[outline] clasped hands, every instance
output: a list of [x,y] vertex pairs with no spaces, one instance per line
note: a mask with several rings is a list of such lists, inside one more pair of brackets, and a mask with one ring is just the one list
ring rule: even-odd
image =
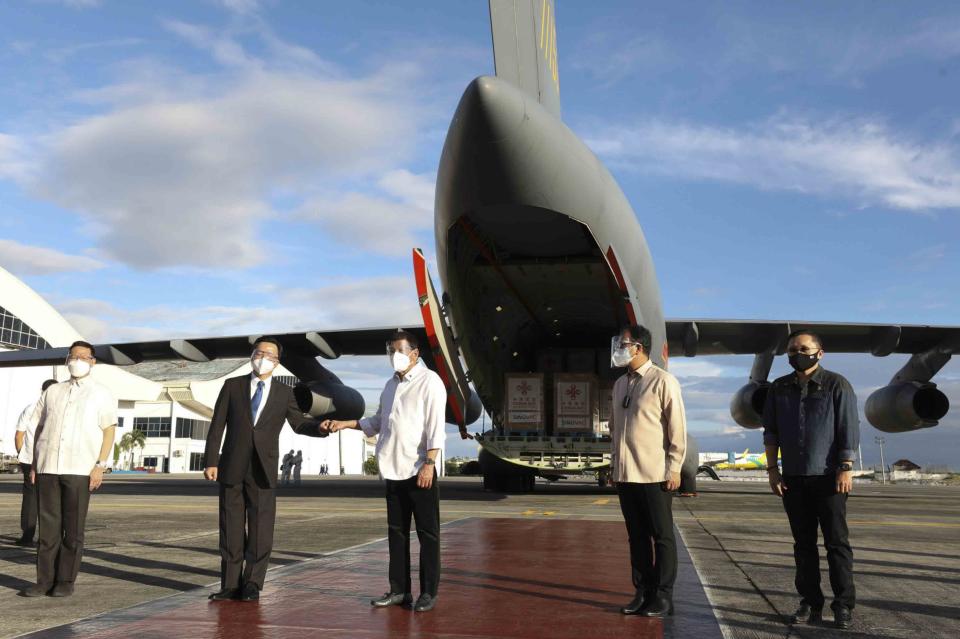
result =
[[321,422],[318,427],[321,435],[327,435],[351,428],[351,422],[347,421],[333,420],[328,419]]

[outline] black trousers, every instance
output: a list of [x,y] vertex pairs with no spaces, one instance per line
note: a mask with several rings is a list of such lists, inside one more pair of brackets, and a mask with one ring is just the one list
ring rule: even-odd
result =
[[435,472],[434,480],[429,489],[417,488],[417,476],[402,481],[386,480],[386,500],[388,524],[389,566],[390,593],[411,593],[410,548],[410,534],[411,516],[415,519],[420,547],[419,573],[421,594],[437,595],[440,571],[439,487]]
[[39,507],[39,534],[37,552],[37,584],[49,587],[59,583],[70,584],[75,582],[80,567],[84,540],[84,528],[90,500],[89,475],[65,475],[41,474],[36,476]]
[[822,530],[829,568],[829,577],[834,596],[834,604],[853,608],[855,604],[855,589],[853,579],[853,555],[848,539],[848,529],[846,521],[846,509],[847,495],[836,492],[834,473],[822,476],[784,476],[787,489],[783,497],[783,504],[789,520],[794,540],[794,554],[796,569],[795,586],[804,601],[814,607],[823,607],[825,598],[822,591],[818,547],[818,526]]
[[20,466],[23,476],[22,502],[21,504],[20,525],[22,533],[21,539],[33,541],[37,529],[38,505],[37,486],[30,481],[30,473],[33,465],[21,463]]
[[276,492],[270,486],[258,460],[253,460],[248,466],[248,470],[242,483],[233,485],[220,484],[219,501],[219,517],[221,565],[221,588],[240,588],[244,583],[252,582],[262,590],[272,548],[276,508]]
[[671,599],[677,572],[677,553],[672,514],[672,494],[664,489],[664,483],[632,483],[620,482],[617,486],[621,509],[627,529],[629,540],[633,584],[637,593],[656,593]]

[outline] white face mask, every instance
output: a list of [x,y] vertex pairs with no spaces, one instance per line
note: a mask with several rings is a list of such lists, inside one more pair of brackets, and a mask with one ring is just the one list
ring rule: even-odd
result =
[[405,372],[411,366],[411,360],[409,356],[399,351],[393,353],[391,357],[391,361],[394,371],[401,373]]
[[626,367],[632,360],[634,356],[630,354],[633,343],[628,340],[625,342],[624,336],[616,336],[611,339],[611,367],[616,368]]
[[625,367],[628,365],[633,358],[630,354],[629,348],[619,348],[614,351],[611,356],[611,365],[616,368]]
[[276,363],[271,360],[264,358],[258,358],[251,359],[251,364],[254,372],[259,376],[265,375],[270,373],[276,368]]
[[67,363],[68,370],[72,378],[82,378],[86,376],[90,373],[92,366],[90,363],[84,360],[72,360]]

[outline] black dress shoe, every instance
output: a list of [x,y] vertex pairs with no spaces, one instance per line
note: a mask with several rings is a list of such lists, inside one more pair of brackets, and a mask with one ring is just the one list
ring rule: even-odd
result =
[[817,624],[822,622],[822,608],[814,607],[802,600],[800,604],[795,612],[791,616],[789,621],[793,624]]
[[839,605],[837,606],[833,606],[834,616],[834,623],[837,628],[844,629],[848,629],[852,624],[853,619],[852,610],[845,606]]
[[674,615],[674,610],[672,600],[666,597],[660,595],[656,595],[648,600],[638,614],[645,617],[653,617],[660,618]]
[[625,615],[635,615],[639,614],[645,603],[653,597],[654,595],[642,592],[638,592],[635,596],[626,606],[620,608],[620,612]]
[[240,591],[234,588],[224,588],[219,591],[210,594],[208,598],[214,601],[221,601],[237,599]]
[[13,543],[17,546],[24,547],[29,547],[31,548],[36,547],[36,543],[32,539],[24,538],[19,538]]
[[371,600],[371,605],[375,607],[387,607],[397,605],[411,604],[412,600],[412,595],[409,593],[395,593],[387,592],[380,599]]
[[414,607],[414,612],[426,612],[431,610],[436,606],[437,597],[424,593],[422,593],[418,598]]
[[35,584],[20,592],[20,595],[24,597],[38,597],[45,596],[51,589],[50,585]]
[[57,583],[49,594],[52,597],[70,597],[74,592],[74,583]]
[[243,587],[239,597],[239,601],[258,601],[260,597],[260,589],[255,583],[247,582]]

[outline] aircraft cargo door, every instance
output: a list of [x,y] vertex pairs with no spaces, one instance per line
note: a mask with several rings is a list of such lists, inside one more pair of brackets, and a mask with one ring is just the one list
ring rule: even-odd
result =
[[436,370],[445,384],[448,395],[448,413],[459,428],[462,439],[472,438],[466,430],[467,401],[471,394],[466,375],[460,360],[458,348],[429,274],[424,256],[420,249],[413,249],[413,265],[419,306],[421,311],[432,357]]

